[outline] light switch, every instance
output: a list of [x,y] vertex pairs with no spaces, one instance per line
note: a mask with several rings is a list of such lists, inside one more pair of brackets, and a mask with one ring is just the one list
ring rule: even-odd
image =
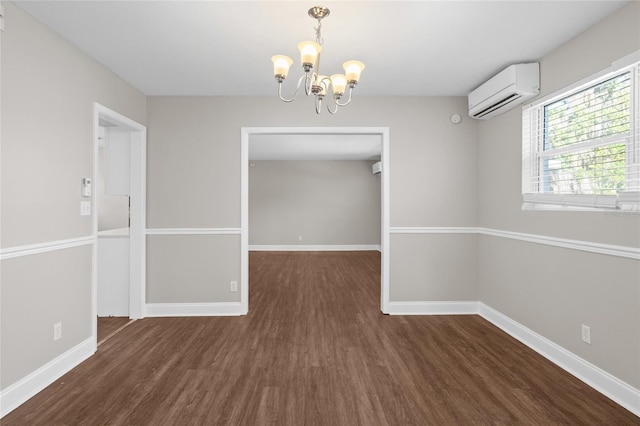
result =
[[89,201],[81,201],[80,211],[80,215],[83,216],[87,216],[91,215],[91,202]]

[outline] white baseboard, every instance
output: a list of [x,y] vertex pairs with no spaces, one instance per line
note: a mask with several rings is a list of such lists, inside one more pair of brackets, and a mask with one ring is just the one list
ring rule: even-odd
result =
[[416,302],[389,302],[389,315],[447,315],[470,314],[478,314],[478,302],[474,301],[420,301]]
[[478,302],[478,313],[482,317],[571,374],[620,405],[640,417],[640,391],[560,346],[481,302]]
[[24,378],[4,389],[0,393],[0,418],[12,411],[75,367],[95,353],[96,349],[96,344],[95,340],[92,336],[36,370]]
[[220,302],[216,303],[152,303],[146,305],[146,317],[172,317],[195,316],[238,316],[243,315],[242,306],[240,302]]
[[249,245],[249,251],[381,251],[381,245]]

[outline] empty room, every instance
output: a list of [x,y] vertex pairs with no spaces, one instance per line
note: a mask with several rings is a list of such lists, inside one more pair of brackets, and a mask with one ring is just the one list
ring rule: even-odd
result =
[[640,2],[627,0],[513,1],[66,1],[0,0],[0,422],[4,425],[291,425],[640,424]]

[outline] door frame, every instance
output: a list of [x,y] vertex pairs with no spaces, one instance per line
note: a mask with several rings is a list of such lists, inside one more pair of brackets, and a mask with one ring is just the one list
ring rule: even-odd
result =
[[241,314],[246,315],[249,309],[249,159],[249,140],[252,135],[295,134],[348,135],[380,135],[382,140],[381,155],[382,172],[381,177],[381,294],[380,309],[382,313],[389,314],[389,281],[390,247],[390,190],[389,127],[241,127],[241,248],[240,274],[241,288]]
[[[146,302],[146,156],[146,127],[116,112],[97,103],[94,103],[93,114],[93,172],[94,192],[96,187],[98,167],[99,134],[100,120],[105,120],[119,127],[130,131],[130,230],[129,242],[130,246],[129,267],[129,317],[133,319],[143,318],[146,314],[145,310]],[[93,215],[92,235],[94,239],[93,251],[92,306],[93,335],[97,341],[97,293],[98,217],[97,195],[95,191],[91,199]]]

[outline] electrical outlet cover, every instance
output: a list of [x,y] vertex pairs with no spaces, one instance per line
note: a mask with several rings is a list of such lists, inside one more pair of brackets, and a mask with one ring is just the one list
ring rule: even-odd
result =
[[54,341],[61,339],[62,335],[62,323],[58,323],[54,324]]

